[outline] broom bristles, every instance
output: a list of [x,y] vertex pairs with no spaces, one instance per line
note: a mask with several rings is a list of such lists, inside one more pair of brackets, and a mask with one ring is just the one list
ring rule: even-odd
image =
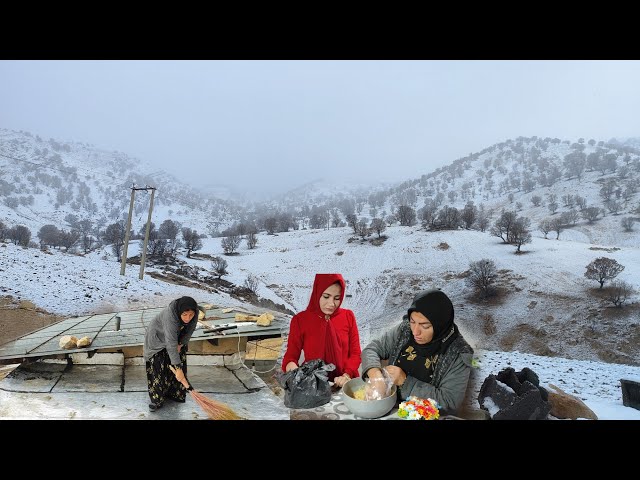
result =
[[190,393],[195,401],[204,411],[207,415],[209,419],[216,420],[241,420],[242,418],[235,413],[229,406],[221,402],[214,400],[195,390],[190,390]]

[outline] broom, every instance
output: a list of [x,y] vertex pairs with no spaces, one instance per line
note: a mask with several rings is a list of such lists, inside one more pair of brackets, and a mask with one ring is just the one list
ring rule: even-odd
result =
[[[204,411],[210,420],[241,420],[243,417],[238,416],[229,406],[225,404],[212,399],[195,390],[185,376],[186,384],[183,384],[194,400]],[[171,364],[169,367],[175,375],[175,369]]]

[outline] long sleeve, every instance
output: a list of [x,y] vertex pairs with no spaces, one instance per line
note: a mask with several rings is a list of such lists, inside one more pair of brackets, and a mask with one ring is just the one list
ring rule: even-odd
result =
[[365,380],[368,378],[367,371],[373,368],[382,368],[381,360],[388,360],[392,354],[394,345],[395,345],[400,334],[402,324],[400,324],[386,331],[380,338],[372,340],[362,351],[362,379]]
[[294,362],[297,366],[299,361],[302,350],[303,342],[299,322],[301,318],[297,315],[292,318],[290,324],[290,328],[287,341],[287,349],[283,358],[282,365],[282,370],[285,371],[286,365],[290,362]]
[[163,316],[162,321],[165,339],[165,343],[168,354],[171,360],[171,365],[176,365],[181,364],[180,356],[177,348],[178,344],[179,326],[176,319],[174,319],[173,311],[168,311],[166,315]]
[[461,405],[464,399],[471,370],[471,355],[459,354],[441,380],[439,388],[429,383],[418,380],[414,377],[408,375],[403,385],[400,388],[400,393],[402,398],[406,398],[412,395],[422,398],[431,398],[437,401],[441,409],[451,412],[455,412]]
[[352,378],[355,378],[359,376],[358,367],[359,369],[362,360],[359,334],[355,317],[356,316],[350,310],[348,315],[349,323],[349,347],[344,369],[347,374]]

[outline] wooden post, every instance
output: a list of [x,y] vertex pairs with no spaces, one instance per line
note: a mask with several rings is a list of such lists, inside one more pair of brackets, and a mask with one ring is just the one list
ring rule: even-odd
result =
[[141,256],[139,279],[143,279],[144,273],[144,268],[146,259],[146,255],[150,229],[153,206],[155,190],[157,190],[153,187],[150,187],[152,191],[150,201],[150,203],[144,241]]
[[121,265],[121,269],[120,274],[123,275],[125,274],[126,261],[127,257],[128,245],[130,235],[132,216],[134,203],[135,189],[135,184],[131,189],[131,198],[128,219],[126,227],[125,238],[123,249],[123,253]]

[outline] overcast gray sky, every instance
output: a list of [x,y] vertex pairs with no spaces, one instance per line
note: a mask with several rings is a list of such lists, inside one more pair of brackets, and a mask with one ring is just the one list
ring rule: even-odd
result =
[[63,141],[89,142],[105,149],[122,151],[197,184],[215,183],[273,193],[321,178],[327,181],[400,181],[414,178],[495,143],[520,136],[556,137],[568,140],[639,136],[640,92],[640,61],[182,61],[79,61],[0,61],[0,126]]

